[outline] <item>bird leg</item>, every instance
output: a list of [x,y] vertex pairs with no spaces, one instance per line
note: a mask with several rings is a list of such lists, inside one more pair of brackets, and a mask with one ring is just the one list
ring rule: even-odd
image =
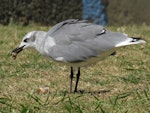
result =
[[72,93],[72,87],[73,75],[74,75],[73,71],[73,67],[71,67],[70,74],[70,93]]
[[76,82],[74,92],[77,92],[77,89],[80,76],[80,67],[78,67],[78,71],[76,76],[77,78],[76,77]]

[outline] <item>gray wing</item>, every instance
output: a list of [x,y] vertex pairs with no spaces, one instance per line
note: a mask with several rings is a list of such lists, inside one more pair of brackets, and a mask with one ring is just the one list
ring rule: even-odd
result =
[[53,37],[56,43],[56,45],[49,49],[50,56],[54,59],[57,60],[57,58],[63,58],[63,61],[75,62],[80,61],[85,61],[90,57],[95,57],[101,55],[101,53],[106,52],[113,49],[117,43],[126,39],[124,34],[107,31],[101,26],[89,23],[86,22],[88,21],[81,21],[75,20],[71,19],[73,20],[68,20],[60,23],[55,26],[48,32],[47,36],[49,36]]

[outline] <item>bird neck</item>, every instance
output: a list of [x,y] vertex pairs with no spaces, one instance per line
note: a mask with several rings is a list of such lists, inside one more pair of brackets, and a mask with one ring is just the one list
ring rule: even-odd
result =
[[38,31],[37,36],[36,34],[36,39],[34,44],[34,48],[39,52],[42,54],[43,54],[43,46],[45,42],[46,37],[45,37],[47,32],[42,31]]

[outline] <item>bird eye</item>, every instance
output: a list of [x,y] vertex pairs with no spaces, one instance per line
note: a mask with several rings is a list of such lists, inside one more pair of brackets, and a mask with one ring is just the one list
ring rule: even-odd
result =
[[28,39],[24,39],[23,42],[26,42],[24,43],[28,42]]

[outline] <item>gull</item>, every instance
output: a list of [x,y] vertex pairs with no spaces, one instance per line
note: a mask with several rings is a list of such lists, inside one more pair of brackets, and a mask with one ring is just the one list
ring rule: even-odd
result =
[[91,23],[90,23],[86,20],[70,19],[59,23],[52,27],[48,32],[42,31],[32,31],[26,34],[23,38],[19,46],[20,47],[15,48],[11,53],[13,59],[16,59],[17,54],[23,50],[27,48],[35,48],[40,54],[49,58],[53,60],[54,61],[65,64],[70,66],[70,92],[72,92],[72,85],[74,74],[74,68],[77,68],[76,81],[75,85],[74,92],[77,92],[77,89],[80,76],[80,68],[86,66],[96,63],[103,60],[109,56],[114,54],[119,47],[126,46],[136,44],[146,43],[146,41],[145,41],[140,38],[128,37],[128,35],[123,33],[118,32],[114,32],[107,30],[102,26]]

